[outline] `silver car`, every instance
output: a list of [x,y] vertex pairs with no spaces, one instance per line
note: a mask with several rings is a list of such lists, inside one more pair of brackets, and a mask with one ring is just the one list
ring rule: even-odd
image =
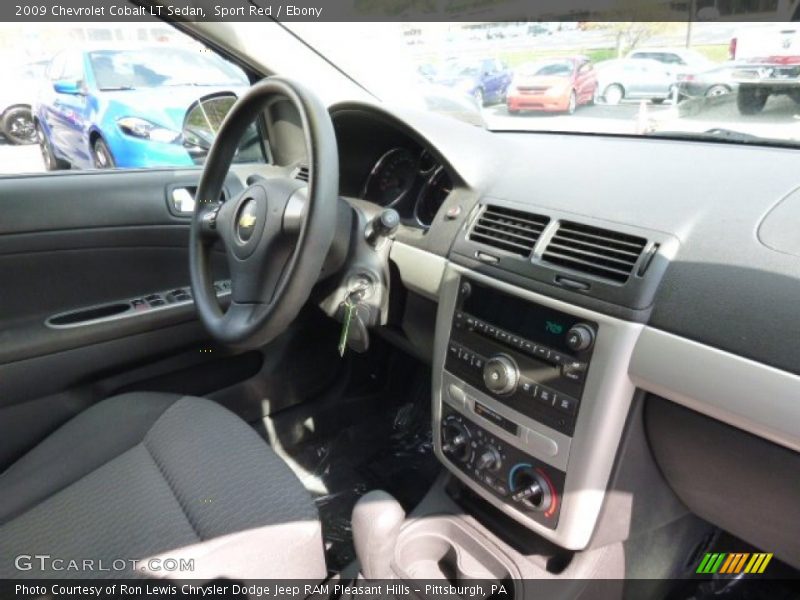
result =
[[655,60],[643,59],[618,59],[601,62],[596,65],[599,95],[601,100],[608,104],[618,104],[625,99],[636,100],[651,100],[658,103],[662,102],[671,96],[677,84],[678,77],[672,68]]

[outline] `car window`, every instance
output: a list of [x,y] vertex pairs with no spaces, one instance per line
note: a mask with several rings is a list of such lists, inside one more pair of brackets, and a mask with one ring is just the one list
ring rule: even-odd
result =
[[684,65],[686,64],[682,58],[679,55],[671,53],[665,53],[661,55],[661,61],[665,63],[670,64]]
[[65,57],[65,53],[60,53],[54,57],[47,68],[46,72],[46,76],[51,82],[60,78],[64,68]]
[[62,73],[59,75],[59,79],[74,81],[81,81],[84,79],[83,58],[83,54],[70,52],[65,55],[64,65]]
[[[25,115],[15,114],[16,132],[25,131],[25,135],[0,135],[0,175],[69,170],[166,168],[192,168],[202,164],[213,140],[187,136],[184,121],[188,110],[202,98],[218,95],[240,96],[250,87],[249,79],[242,69],[169,25],[110,23],[70,24],[43,23],[29,25],[8,56],[17,60],[16,64],[7,64],[9,75],[4,77],[3,102],[26,105]],[[266,153],[257,129],[253,125],[244,137],[235,159],[239,162],[265,161]],[[35,64],[47,64],[46,68],[32,69]],[[0,35],[0,54],[5,42]]]

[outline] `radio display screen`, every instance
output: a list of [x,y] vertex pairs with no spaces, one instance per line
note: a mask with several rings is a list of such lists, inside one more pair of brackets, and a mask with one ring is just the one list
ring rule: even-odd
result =
[[571,353],[565,342],[567,331],[580,320],[575,317],[480,285],[470,281],[472,291],[463,301],[462,310],[475,317],[526,339],[540,343],[562,352]]

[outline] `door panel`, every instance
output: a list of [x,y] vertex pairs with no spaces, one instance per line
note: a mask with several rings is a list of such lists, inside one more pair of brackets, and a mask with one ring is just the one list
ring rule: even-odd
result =
[[[204,362],[206,372],[213,377],[216,356],[202,356],[197,347],[213,349],[190,304],[140,314],[124,319],[60,329],[46,325],[47,318],[57,313],[161,292],[189,285],[188,254],[189,218],[171,215],[167,202],[167,189],[176,185],[197,186],[200,170],[180,170],[71,173],[0,178],[0,262],[0,416],[0,469],[63,421],[113,390],[110,380],[133,385],[144,364],[162,371],[177,357],[185,355],[184,366]],[[225,255],[218,251],[213,260],[215,279],[226,278]],[[233,175],[226,184],[230,195],[243,188]],[[229,379],[221,378],[221,385],[230,385]]]
[[[237,353],[215,345],[197,320],[191,303],[140,313],[128,312],[129,317],[66,328],[49,327],[47,319],[58,313],[140,297],[189,285],[188,260],[189,217],[171,213],[168,202],[174,187],[196,188],[200,169],[76,172],[0,178],[0,386],[0,472],[66,420],[105,397],[128,390],[154,390],[213,397],[251,422],[320,394],[345,368],[336,351],[339,326],[320,312],[308,307],[285,333],[257,352]],[[215,280],[227,279],[227,260],[220,250],[211,259]],[[240,179],[231,173],[225,185],[228,198],[243,189]]]

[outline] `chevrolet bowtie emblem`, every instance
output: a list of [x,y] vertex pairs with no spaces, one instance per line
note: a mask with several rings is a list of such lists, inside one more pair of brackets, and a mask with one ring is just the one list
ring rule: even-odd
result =
[[255,225],[258,219],[257,214],[258,209],[255,201],[252,198],[245,201],[241,208],[236,221],[236,232],[240,242],[246,243],[253,237],[255,230]]
[[239,222],[239,227],[246,228],[250,228],[255,224],[256,220],[256,215],[246,213],[241,215]]

